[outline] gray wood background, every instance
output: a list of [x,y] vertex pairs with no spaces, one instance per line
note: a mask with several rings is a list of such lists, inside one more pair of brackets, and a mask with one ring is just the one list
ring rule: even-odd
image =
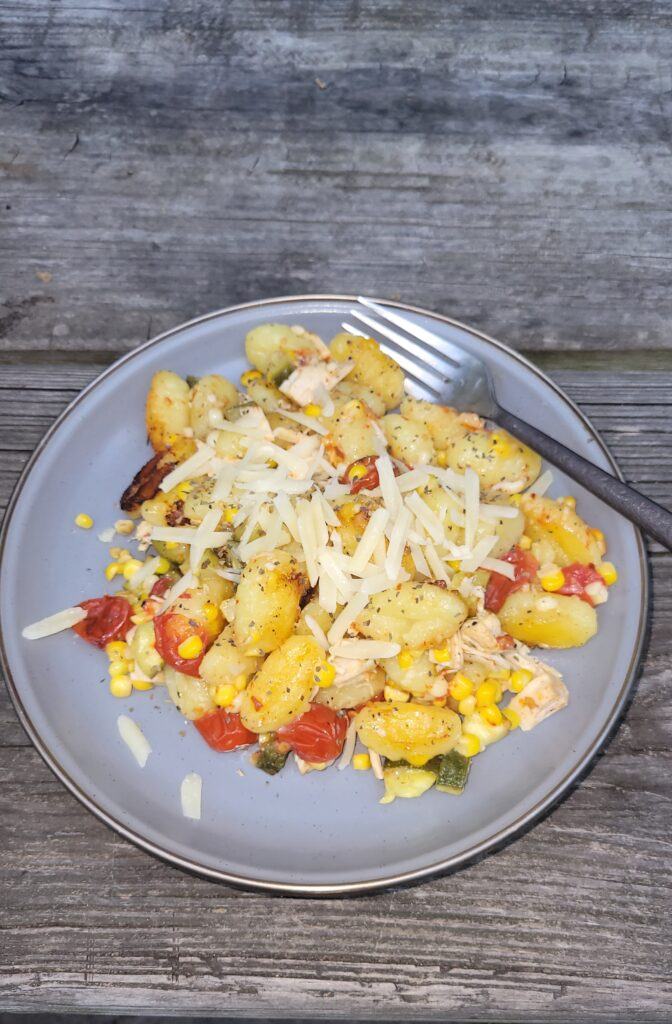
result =
[[[194,314],[257,297],[316,291],[361,291],[415,302],[465,320],[534,355],[595,421],[632,482],[661,502],[672,503],[670,251],[671,213],[672,5],[664,0],[497,0],[370,0],[5,0],[0,7],[0,501],[3,507],[30,452],[59,411],[115,355]],[[556,811],[514,845],[457,875],[396,893],[339,901],[277,899],[238,892],[182,873],[132,848],[83,810],[43,765],[23,734],[3,689],[0,694],[0,1010],[344,1019],[520,1021],[672,1020],[671,945],[672,656],[670,652],[671,555],[653,546],[654,611],[649,651],[638,692],[617,736],[591,774]]]

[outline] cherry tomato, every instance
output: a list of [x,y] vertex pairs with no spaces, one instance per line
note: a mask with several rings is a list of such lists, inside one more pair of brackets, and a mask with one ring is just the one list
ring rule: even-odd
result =
[[602,577],[592,563],[587,565],[574,563],[562,569],[566,581],[557,592],[564,595],[574,595],[594,607],[594,601],[586,591],[587,586],[595,582],[604,583]]
[[513,564],[515,571],[515,577],[512,581],[505,576],[495,572],[491,574],[485,593],[485,608],[495,613],[499,611],[509,595],[535,579],[539,564],[534,557],[515,545],[508,553],[503,556],[503,560]]
[[[379,476],[377,468],[375,464],[378,457],[377,455],[372,455],[357,459],[348,466],[345,472],[340,479],[340,483],[350,484],[350,493],[355,494],[364,489],[370,490],[379,486]],[[364,466],[367,471],[365,475],[352,480],[349,474],[354,466]],[[401,472],[398,466],[393,463],[394,475],[398,476]]]
[[[182,673],[198,678],[201,661],[213,640],[206,626],[199,624],[185,614],[168,611],[154,617],[155,639],[156,649],[166,663]],[[183,641],[194,635],[199,636],[203,643],[202,651],[197,657],[190,659],[181,658],[177,650]]]
[[163,597],[166,592],[175,581],[177,577],[174,576],[164,575],[155,582],[150,592],[150,597]]
[[277,733],[278,739],[288,744],[302,760],[314,764],[324,763],[332,760],[340,754],[343,747],[349,719],[324,705],[314,704],[309,710],[287,725],[280,728]]
[[205,740],[212,748],[218,751],[228,751],[257,742],[258,736],[246,728],[241,721],[239,714],[220,707],[195,720],[194,724]]
[[132,609],[130,603],[122,597],[106,595],[102,597],[83,601],[79,606],[87,611],[87,618],[72,627],[79,636],[96,647],[104,648],[106,644],[114,640],[124,639],[132,625],[131,621]]

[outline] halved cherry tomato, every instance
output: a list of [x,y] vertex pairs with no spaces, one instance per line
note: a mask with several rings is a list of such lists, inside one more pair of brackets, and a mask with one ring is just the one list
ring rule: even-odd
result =
[[[214,639],[210,634],[206,626],[199,624],[186,615],[176,612],[168,611],[154,618],[155,638],[156,649],[166,663],[182,673],[198,678],[200,664],[208,648]],[[197,635],[203,641],[203,649],[197,657],[190,659],[182,658],[177,651],[181,643],[193,635]]]
[[515,577],[512,581],[502,574],[492,572],[485,593],[485,608],[495,613],[499,611],[509,595],[535,579],[539,564],[534,557],[517,546],[515,546],[503,556],[503,560],[512,563],[515,569]]
[[228,751],[257,742],[258,736],[246,728],[241,721],[239,714],[220,707],[195,720],[194,724],[208,744],[217,751]]
[[80,602],[79,606],[87,611],[87,618],[72,627],[77,634],[92,645],[103,649],[106,644],[114,640],[124,639],[132,625],[131,621],[132,609],[130,603],[121,596],[105,596]]
[[565,580],[564,585],[556,592],[565,595],[574,595],[594,607],[594,601],[586,591],[586,587],[595,582],[604,583],[603,578],[592,563],[587,565],[579,563],[574,563],[562,569]]
[[348,726],[348,718],[324,705],[313,704],[309,710],[287,725],[280,728],[277,732],[278,739],[288,744],[302,760],[312,764],[318,764],[330,761],[339,755],[343,747]]

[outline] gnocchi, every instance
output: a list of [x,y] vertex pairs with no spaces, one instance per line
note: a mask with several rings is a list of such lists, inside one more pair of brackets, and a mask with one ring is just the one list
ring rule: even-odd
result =
[[300,599],[305,588],[305,578],[296,560],[285,552],[280,550],[254,556],[243,569],[235,597],[234,635],[236,644],[248,655],[259,656],[270,653],[286,640],[294,630],[300,611]]
[[356,622],[357,627],[364,636],[375,640],[395,642],[407,647],[425,649],[442,644],[454,634],[467,617],[467,609],[462,599],[458,594],[430,583],[405,582],[393,589],[386,590],[373,596],[365,611],[361,613]]
[[324,662],[324,652],[312,637],[295,636],[289,638],[277,649],[270,654],[243,694],[240,710],[241,719],[246,727],[256,733],[266,733],[275,731],[296,718],[309,708],[311,695],[315,684],[315,675],[319,665]]
[[[106,650],[110,658],[110,693],[117,698],[164,682],[171,700],[215,751],[256,749],[252,758],[258,769],[275,775],[292,754],[301,773],[323,769],[340,757],[339,767],[371,768],[385,783],[384,803],[426,792],[460,794],[467,783],[470,759],[517,727],[526,732],[566,705],[569,693],[559,673],[533,650],[581,647],[598,629],[597,611],[619,576],[606,557],[605,536],[581,518],[572,498],[553,498],[533,492],[541,467],[539,456],[503,430],[493,429],[477,415],[404,395],[404,373],[373,339],[346,332],[334,335],[328,347],[319,336],[298,325],[264,323],[250,330],[244,342],[251,366],[237,386],[217,373],[185,378],[165,369],[152,376],[145,405],[147,433],[154,452],[121,497],[122,508],[140,521],[114,525],[139,551],[112,546],[105,576],[119,591],[67,610],[65,618],[84,639]],[[43,621],[25,636],[45,635]]]

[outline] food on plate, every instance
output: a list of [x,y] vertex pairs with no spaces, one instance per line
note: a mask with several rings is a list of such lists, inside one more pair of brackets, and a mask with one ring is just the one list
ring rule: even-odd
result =
[[[568,691],[559,672],[540,657],[538,649],[582,647],[598,631],[598,608],[618,578],[601,532],[581,520],[573,498],[549,498],[550,474],[532,450],[478,416],[404,395],[404,372],[372,339],[341,332],[329,343],[300,326],[264,324],[248,332],[245,349],[251,365],[238,386],[218,374],[186,379],[162,370],[152,379],[146,401],[146,431],[154,453],[132,477],[119,502],[131,519],[121,519],[100,537],[108,544],[117,534],[138,550],[112,546],[104,578],[116,588],[26,627],[25,638],[37,639],[68,628],[109,656],[110,694],[121,699],[159,687],[214,752],[240,751],[261,771],[274,776],[293,760],[302,774],[334,766],[373,772],[384,788],[381,802],[419,796],[430,789],[457,796],[466,790],[472,759],[516,729],[528,731],[568,703]],[[134,721],[121,715],[119,733],[142,765],[152,749]],[[192,772],[181,786],[183,813],[196,821],[201,815],[201,779]],[[93,522],[80,512],[79,524]]]

